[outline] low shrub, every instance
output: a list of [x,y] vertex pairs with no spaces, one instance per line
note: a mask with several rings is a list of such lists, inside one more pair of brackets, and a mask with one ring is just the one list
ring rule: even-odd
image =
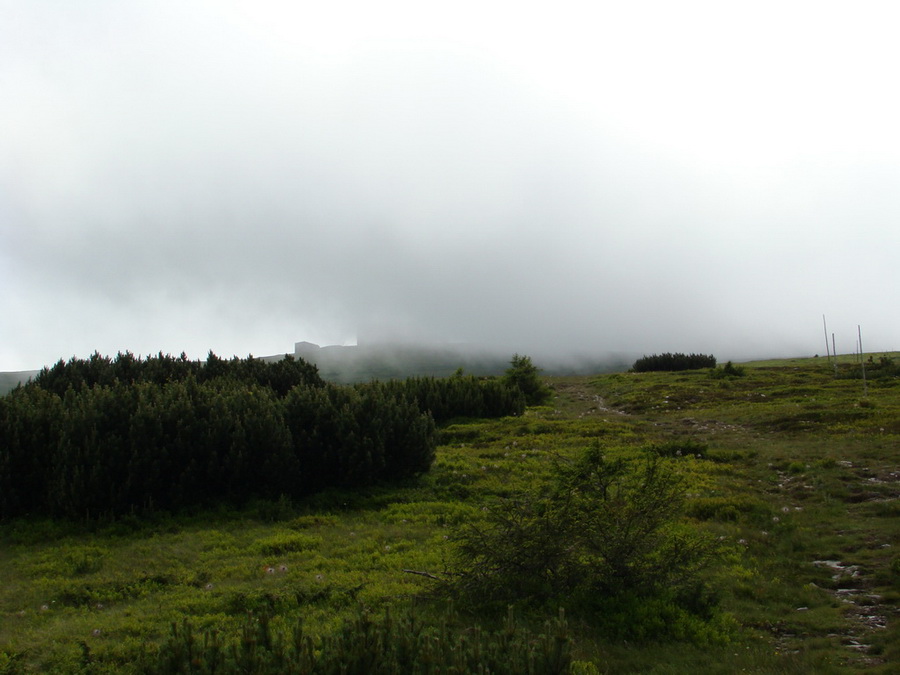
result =
[[869,356],[868,360],[863,364],[859,363],[855,364],[841,364],[837,372],[838,379],[861,379],[864,373],[866,378],[876,380],[900,377],[900,364],[895,363],[892,357],[886,356],[880,356],[877,362],[873,357]]
[[732,377],[742,377],[746,375],[744,367],[734,365],[731,361],[727,361],[723,367],[719,368],[713,368],[710,372],[710,376],[714,379],[724,379]]
[[743,521],[761,525],[768,523],[772,516],[772,508],[764,502],[747,498],[714,496],[712,497],[699,497],[689,500],[685,507],[685,514],[690,517],[705,521],[734,522]]
[[20,668],[20,666],[24,660],[24,654],[20,652],[14,652],[5,650],[0,650],[0,675],[16,675],[25,672],[24,667]]
[[81,576],[96,572],[102,569],[104,561],[108,554],[108,550],[99,547],[86,545],[67,545],[58,549],[39,555],[31,567],[32,574],[39,576],[51,576],[70,577]]
[[551,391],[541,381],[539,377],[539,370],[528,356],[516,354],[511,359],[510,366],[505,372],[503,379],[507,384],[516,388],[522,392],[528,405],[541,405],[550,397]]
[[803,473],[806,469],[806,464],[802,462],[796,461],[792,461],[788,466],[788,470],[790,473],[797,474]]
[[713,561],[717,548],[711,536],[679,526],[683,500],[682,483],[666,459],[650,454],[639,466],[605,459],[597,445],[570,465],[558,469],[555,485],[547,492],[504,501],[488,513],[486,522],[470,524],[458,534],[458,560],[447,590],[464,604],[487,609],[525,600],[541,606],[557,602],[595,614],[621,597],[661,598],[686,609],[704,588],[701,571]]

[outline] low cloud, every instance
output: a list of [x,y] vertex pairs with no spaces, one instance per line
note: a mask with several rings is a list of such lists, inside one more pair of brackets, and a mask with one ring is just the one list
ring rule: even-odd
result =
[[[755,117],[718,97],[694,50],[646,28],[662,42],[659,45],[637,30],[636,17],[607,16],[633,40],[587,41],[580,28],[566,41],[550,16],[544,35],[535,16],[516,19],[521,31],[537,31],[531,41],[408,15],[409,24],[351,21],[345,32],[328,12],[316,18],[265,3],[257,8],[230,2],[218,10],[202,3],[138,3],[113,9],[90,4],[51,13],[49,3],[11,10],[0,31],[0,74],[9,94],[0,102],[0,123],[17,131],[0,140],[0,279],[6,296],[0,369],[35,368],[61,357],[123,351],[227,355],[289,352],[297,339],[325,344],[380,338],[495,345],[498,349],[560,355],[677,351],[715,352],[721,359],[820,352],[819,325],[824,311],[849,352],[859,323],[872,350],[895,348],[900,323],[888,309],[900,287],[896,265],[900,145],[894,123],[897,97],[859,87],[843,75],[831,81],[859,97],[839,110],[815,108],[832,122],[805,126],[802,99],[782,99],[760,79],[798,70],[779,33],[770,36],[784,62],[763,59],[756,67],[727,41],[692,29],[689,21],[672,23],[672,30],[720,49],[741,84],[723,80],[721,95],[754,97]],[[817,41],[808,47],[822,57],[806,65],[824,78],[834,61]],[[812,84],[807,92],[816,106],[827,90]],[[287,26],[305,26],[296,40]]]

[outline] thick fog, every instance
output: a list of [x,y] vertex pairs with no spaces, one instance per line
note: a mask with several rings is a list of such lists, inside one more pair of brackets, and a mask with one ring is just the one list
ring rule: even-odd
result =
[[569,355],[689,351],[733,359],[824,353],[823,313],[842,353],[854,351],[860,324],[866,351],[900,349],[900,89],[896,85],[898,8],[892,3],[757,2],[458,3],[223,0],[91,1],[11,0],[0,7],[0,370],[35,369],[64,357],[115,352],[262,355],[292,351],[295,340],[338,345],[379,339],[474,344],[527,353]]

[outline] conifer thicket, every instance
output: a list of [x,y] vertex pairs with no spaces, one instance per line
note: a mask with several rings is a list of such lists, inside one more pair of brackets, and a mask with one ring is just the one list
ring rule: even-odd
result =
[[271,363],[251,358],[225,360],[210,353],[205,362],[160,355],[142,360],[127,353],[112,359],[95,354],[88,359],[61,361],[0,399],[0,519],[35,514],[87,519],[160,509],[171,511],[220,502],[240,503],[250,498],[302,497],[329,486],[352,487],[405,479],[428,470],[435,455],[435,421],[464,416],[492,417],[523,412],[523,393],[498,381],[459,376],[445,380],[424,378],[347,387],[324,383],[314,365],[290,357]]
[[526,406],[525,394],[519,387],[499,379],[487,378],[457,374],[448,378],[418,377],[382,382],[377,381],[359,386],[361,392],[380,390],[385,396],[397,397],[416,404],[420,409],[429,411],[437,423],[443,423],[455,418],[472,417],[496,417],[522,414]]
[[677,371],[707,368],[715,368],[717,360],[713,355],[674,353],[664,353],[645,356],[636,360],[632,367],[633,372],[670,371]]
[[178,358],[160,353],[156,356],[141,359],[126,351],[112,359],[96,352],[87,359],[72,358],[68,362],[60,360],[53,366],[42,370],[33,380],[32,385],[63,395],[71,387],[77,391],[83,386],[92,387],[96,385],[131,384],[146,382],[157,384],[186,380],[191,375],[199,384],[222,378],[269,387],[283,397],[294,385],[324,386],[315,365],[289,355],[279,360],[271,362],[252,357],[224,359],[210,351],[205,362],[189,360],[183,352]]

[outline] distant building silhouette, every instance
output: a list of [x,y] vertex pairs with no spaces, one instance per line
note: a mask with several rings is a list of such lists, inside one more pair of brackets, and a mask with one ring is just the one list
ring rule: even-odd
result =
[[315,355],[320,349],[319,345],[306,341],[302,341],[294,343],[294,356],[306,359],[309,356]]

